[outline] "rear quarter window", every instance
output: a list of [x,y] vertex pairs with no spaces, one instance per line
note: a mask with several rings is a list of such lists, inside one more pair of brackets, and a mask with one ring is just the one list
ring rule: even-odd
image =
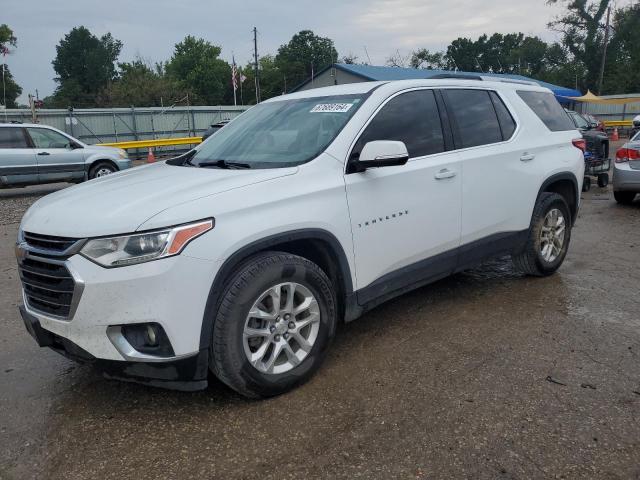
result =
[[550,131],[562,131],[575,130],[576,128],[572,121],[552,93],[531,91],[517,91],[519,96],[540,119]]
[[504,140],[507,140],[511,138],[516,128],[516,123],[511,115],[511,114],[501,99],[496,92],[491,91],[490,95],[493,102],[500,126]]

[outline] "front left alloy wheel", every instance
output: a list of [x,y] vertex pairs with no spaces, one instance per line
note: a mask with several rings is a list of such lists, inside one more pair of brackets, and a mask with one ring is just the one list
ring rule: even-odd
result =
[[229,280],[221,298],[215,319],[211,347],[212,370],[219,379],[243,395],[254,398],[267,397],[283,393],[306,381],[320,366],[335,332],[337,315],[335,293],[330,281],[322,269],[309,260],[292,254],[277,252],[268,252],[257,255],[245,262]]
[[113,164],[106,162],[98,162],[97,164],[93,165],[89,172],[89,179],[97,178],[109,175],[117,171]]

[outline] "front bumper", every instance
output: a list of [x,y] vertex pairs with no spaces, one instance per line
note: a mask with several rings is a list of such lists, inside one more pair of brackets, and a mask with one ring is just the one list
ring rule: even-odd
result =
[[135,362],[99,359],[70,340],[43,329],[37,317],[29,313],[24,306],[20,306],[19,310],[26,328],[29,333],[41,347],[47,347],[73,360],[95,366],[108,378],[134,382],[157,387],[186,391],[194,391],[206,388],[208,383],[208,353],[207,349],[200,350],[193,355],[170,361],[162,362]]
[[640,170],[631,168],[631,166],[627,163],[615,163],[613,171],[613,189],[616,191],[627,191],[640,192]]
[[130,158],[126,158],[124,159],[119,159],[115,160],[119,170],[123,170],[131,168],[133,164],[132,160]]
[[38,319],[42,328],[58,336],[69,340],[96,358],[108,360],[147,361],[143,358],[135,359],[122,350],[109,334],[109,327],[132,324],[155,323],[161,325],[169,339],[175,355],[171,360],[195,354],[199,351],[203,317],[210,287],[213,282],[217,263],[183,255],[120,268],[104,268],[79,255],[73,255],[63,262],[72,273],[77,284],[82,284],[81,294],[74,294],[72,313],[69,318],[60,318],[37,309],[24,297],[26,311]]

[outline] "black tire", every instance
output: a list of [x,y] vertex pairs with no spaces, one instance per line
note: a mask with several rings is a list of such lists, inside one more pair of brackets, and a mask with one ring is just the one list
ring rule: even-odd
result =
[[100,161],[91,166],[89,173],[89,179],[93,179],[100,175],[98,174],[102,171],[109,170],[109,173],[113,173],[117,171],[117,169],[111,162],[105,161]]
[[591,181],[590,177],[586,177],[585,175],[583,182],[582,188],[582,192],[587,192],[590,190],[591,186]]
[[[573,222],[569,208],[565,199],[557,193],[543,192],[538,199],[534,208],[526,245],[522,251],[511,256],[517,269],[528,275],[537,276],[547,276],[553,274],[560,266],[563,262],[567,252],[571,235],[571,229]],[[553,209],[559,209],[565,220],[564,238],[561,250],[557,257],[552,261],[548,261],[543,258],[541,251],[541,232],[545,217]]]
[[[336,330],[337,317],[336,298],[334,290],[328,277],[316,264],[304,258],[283,252],[264,252],[245,261],[231,277],[222,293],[214,323],[213,336],[210,349],[211,357],[210,368],[220,380],[239,393],[250,398],[262,398],[278,395],[288,391],[308,380],[321,365]],[[250,309],[261,294],[273,286],[285,282],[296,282],[309,290],[318,302],[320,317],[318,334],[307,356],[296,366],[287,372],[276,374],[263,373],[251,364],[245,353],[243,335],[246,320]]]
[[614,191],[614,197],[616,201],[620,204],[625,205],[630,205],[633,201],[636,195],[636,193],[635,192],[625,191]]
[[608,173],[603,173],[598,175],[597,179],[597,183],[600,188],[602,188],[606,187],[609,183],[609,177]]

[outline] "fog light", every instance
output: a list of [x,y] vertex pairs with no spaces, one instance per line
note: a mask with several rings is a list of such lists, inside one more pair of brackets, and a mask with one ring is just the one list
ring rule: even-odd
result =
[[146,330],[146,343],[150,346],[154,347],[157,346],[157,338],[156,334],[155,329],[152,325],[147,325]]
[[173,348],[165,331],[161,325],[157,323],[144,323],[140,324],[134,324],[122,325],[121,330],[122,334],[130,345],[138,352],[161,357],[169,357],[174,356]]

